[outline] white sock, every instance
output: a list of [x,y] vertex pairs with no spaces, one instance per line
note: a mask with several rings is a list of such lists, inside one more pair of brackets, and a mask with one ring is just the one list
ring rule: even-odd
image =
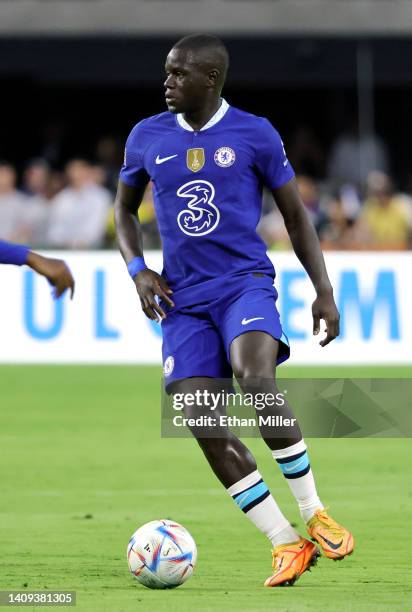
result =
[[272,455],[277,462],[287,481],[291,491],[298,503],[302,518],[306,522],[313,516],[316,511],[324,507],[321,502],[317,493],[313,475],[310,465],[305,442],[303,440],[287,448],[272,451]]
[[231,486],[227,490],[237,504],[262,533],[266,535],[274,546],[298,541],[300,537],[284,516],[270,493],[259,472],[256,470]]

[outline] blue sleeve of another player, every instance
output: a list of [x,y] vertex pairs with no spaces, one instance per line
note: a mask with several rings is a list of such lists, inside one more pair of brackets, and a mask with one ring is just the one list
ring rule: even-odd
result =
[[11,264],[20,266],[25,264],[27,260],[29,249],[25,246],[4,241],[0,240],[0,264]]
[[143,187],[149,182],[150,178],[145,169],[143,164],[142,153],[142,143],[141,124],[137,124],[131,132],[126,142],[124,160],[124,162],[120,172],[119,179],[128,185],[134,187]]
[[260,128],[256,134],[258,140],[256,144],[256,167],[265,185],[270,189],[275,189],[282,186],[294,177],[295,173],[286,155],[283,143],[278,132],[267,119],[262,119],[262,123]]

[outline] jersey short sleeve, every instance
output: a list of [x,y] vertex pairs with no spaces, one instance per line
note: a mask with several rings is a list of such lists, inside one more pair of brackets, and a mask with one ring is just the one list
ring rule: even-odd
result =
[[256,143],[256,159],[255,161],[256,167],[265,185],[270,189],[275,189],[285,184],[295,176],[294,171],[287,157],[283,143],[278,132],[271,124],[268,120],[263,118],[261,124],[256,132],[258,140]]
[[121,181],[132,187],[143,187],[149,182],[150,178],[143,165],[142,151],[143,139],[141,124],[139,123],[132,130],[126,142],[124,158],[124,162],[121,169],[119,177]]

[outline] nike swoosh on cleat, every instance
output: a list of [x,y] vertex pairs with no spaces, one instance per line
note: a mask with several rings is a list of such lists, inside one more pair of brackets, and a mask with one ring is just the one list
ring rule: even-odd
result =
[[332,548],[334,550],[335,550],[339,549],[343,542],[343,538],[339,543],[335,544],[333,543],[329,540],[320,534],[318,535],[324,540],[326,544]]
[[162,158],[158,155],[157,156],[155,162],[158,165],[170,160],[178,156],[178,154],[175,154],[170,156]]
[[244,318],[241,323],[242,325],[246,325],[254,321],[258,320],[262,320],[265,318],[263,317],[256,317],[254,318],[248,319]]
[[281,568],[283,564],[284,557],[282,557],[279,565],[277,569],[279,571]]

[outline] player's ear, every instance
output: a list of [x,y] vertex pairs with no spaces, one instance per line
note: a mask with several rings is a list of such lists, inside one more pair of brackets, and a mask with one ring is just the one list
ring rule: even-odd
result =
[[220,71],[217,69],[213,69],[208,72],[207,78],[208,84],[208,85],[212,86],[216,86],[216,85],[219,81],[220,75]]

